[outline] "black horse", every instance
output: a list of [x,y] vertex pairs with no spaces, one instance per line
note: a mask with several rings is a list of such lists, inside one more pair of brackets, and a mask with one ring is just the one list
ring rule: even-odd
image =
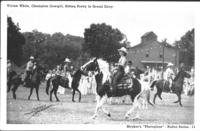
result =
[[[28,99],[29,101],[32,94],[32,92],[34,88],[36,89],[37,99],[37,100],[41,100],[39,98],[38,89],[39,91],[39,86],[41,82],[44,77],[45,76],[43,76],[45,72],[43,67],[42,67],[38,65],[33,71],[32,74],[31,78],[29,79],[26,86],[30,88],[30,96],[29,94]],[[8,87],[8,93],[13,85],[12,91],[13,93],[13,98],[16,99],[16,95],[15,93],[18,88],[22,83],[23,85],[22,74],[18,74],[14,71],[11,71],[13,72],[8,74],[8,78],[10,78],[7,83]]]
[[[100,67],[100,66],[108,64],[105,62],[100,64],[100,61],[104,61],[96,58],[85,65],[85,70],[90,71],[95,71],[96,73],[95,77],[97,85],[96,91],[97,95],[97,104],[96,108],[95,113],[92,118],[96,118],[97,114],[97,111],[98,113],[99,109],[102,109],[104,113],[108,116],[111,116],[110,113],[105,110],[102,106],[107,97],[118,97],[126,95],[128,95],[130,96],[133,103],[136,102],[139,97],[141,90],[141,83],[135,78],[131,78],[132,82],[132,84],[130,88],[118,89],[117,90],[115,93],[114,91],[115,95],[111,90],[111,83],[107,79],[104,83],[103,80],[103,76],[104,78],[106,74],[103,70],[103,67]],[[126,114],[126,119],[130,115],[137,106],[137,104],[133,104],[133,106]],[[110,67],[105,67],[108,68]]]
[[75,102],[74,98],[75,94],[75,92],[76,90],[79,94],[79,103],[81,100],[81,93],[78,88],[79,86],[79,82],[81,78],[82,75],[88,75],[84,70],[80,69],[78,69],[72,76],[72,83],[70,88],[69,85],[69,81],[68,78],[65,78],[61,76],[57,76],[50,78],[47,80],[46,88],[46,92],[48,95],[49,85],[50,87],[50,82],[52,82],[52,86],[53,86],[52,90],[50,92],[50,101],[52,101],[52,95],[53,91],[56,98],[57,101],[59,101],[58,97],[57,96],[57,92],[59,85],[63,86],[65,88],[69,88],[69,89],[72,88],[73,92],[72,90],[72,101]]
[[58,97],[57,96],[57,92],[59,85],[65,88],[70,88],[69,85],[69,79],[59,75],[55,75],[57,76],[53,76],[53,77],[48,79],[46,83],[46,92],[48,96],[49,92],[49,89],[51,81],[52,83],[52,87],[53,87],[50,92],[50,101],[52,101],[52,93],[54,93],[56,100],[59,101]]
[[[181,70],[176,76],[172,83],[171,91],[177,95],[178,99],[178,100],[173,103],[178,103],[179,101],[179,105],[182,106],[181,99],[181,94],[183,90],[183,85],[185,76],[186,78],[190,78],[190,74],[183,70]],[[154,97],[153,102],[155,105],[155,101],[157,96],[158,95],[161,100],[162,100],[162,99],[161,95],[163,91],[165,92],[169,92],[170,90],[169,85],[169,81],[163,80],[154,80],[150,87],[152,90],[155,85],[157,89],[156,95],[155,93]]]

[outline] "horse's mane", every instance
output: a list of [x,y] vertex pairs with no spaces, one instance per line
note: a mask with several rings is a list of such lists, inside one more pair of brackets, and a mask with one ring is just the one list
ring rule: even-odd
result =
[[173,81],[177,81],[180,76],[180,75],[182,71],[181,69],[175,77]]
[[97,61],[99,65],[100,70],[103,74],[103,78],[102,83],[104,83],[108,80],[110,80],[111,74],[109,70],[109,63],[101,58],[100,58],[98,59],[97,60]]

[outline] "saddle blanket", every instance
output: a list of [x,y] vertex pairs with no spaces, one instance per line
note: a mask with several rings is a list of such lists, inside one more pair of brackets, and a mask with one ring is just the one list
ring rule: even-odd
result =
[[126,75],[125,75],[117,85],[117,89],[128,89],[132,87],[133,81],[132,83],[132,78],[130,76]]

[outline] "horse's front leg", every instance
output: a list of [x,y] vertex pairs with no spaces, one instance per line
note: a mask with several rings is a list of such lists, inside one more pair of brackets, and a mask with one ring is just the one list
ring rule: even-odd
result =
[[107,98],[106,96],[100,97],[102,96],[97,95],[96,100],[97,100],[97,104],[95,110],[95,111],[94,115],[90,118],[95,119],[96,118],[99,110],[102,109],[102,110],[106,115],[110,117],[111,116],[109,112],[105,110],[102,106],[105,102]]
[[39,97],[39,85],[36,86],[36,93],[38,102],[40,100]]
[[81,93],[78,88],[76,90],[79,94],[79,103],[81,100]]
[[178,98],[178,100],[173,103],[178,103],[179,101],[179,105],[182,106],[181,99],[181,93],[176,93],[176,94]]
[[179,104],[182,108],[181,98],[181,94],[179,94]]
[[7,84],[7,93],[10,92],[11,86],[12,85],[9,81]]
[[179,94],[177,92],[176,94],[178,98],[178,100],[176,101],[174,101],[174,103],[178,103],[180,99],[179,96]]
[[30,100],[31,94],[32,96],[33,88],[35,87],[31,86],[33,87],[30,87],[30,93],[28,97],[28,100]]

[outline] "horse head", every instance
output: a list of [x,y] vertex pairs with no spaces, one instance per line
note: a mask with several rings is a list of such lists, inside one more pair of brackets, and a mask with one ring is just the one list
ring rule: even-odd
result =
[[184,71],[182,75],[184,76],[182,77],[190,78],[191,76],[188,72]]
[[97,58],[93,58],[95,59],[89,61],[89,62],[82,66],[83,70],[90,71],[96,71],[100,72],[99,64],[98,63]]
[[190,78],[191,76],[189,73],[183,70],[179,71],[179,72],[176,76],[174,80],[174,81],[181,80],[179,79],[183,80],[186,76],[186,78]]

